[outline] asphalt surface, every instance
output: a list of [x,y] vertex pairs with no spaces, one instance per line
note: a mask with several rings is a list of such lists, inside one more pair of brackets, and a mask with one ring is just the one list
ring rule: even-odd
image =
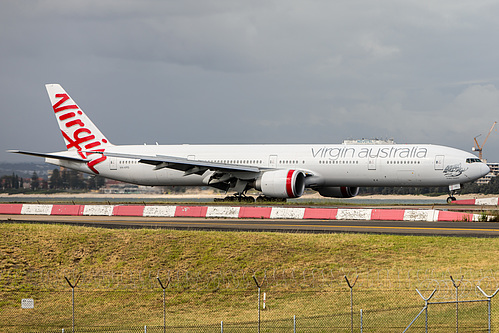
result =
[[467,237],[499,237],[499,223],[495,222],[436,222],[392,221],[348,221],[326,220],[275,220],[261,219],[175,218],[139,217],[127,217],[77,216],[50,216],[16,215],[0,215],[0,223],[14,223],[19,222],[80,225],[95,227],[118,228],[160,228],[190,230],[244,231],[302,232],[313,233],[334,233],[338,232],[383,234],[456,236]]

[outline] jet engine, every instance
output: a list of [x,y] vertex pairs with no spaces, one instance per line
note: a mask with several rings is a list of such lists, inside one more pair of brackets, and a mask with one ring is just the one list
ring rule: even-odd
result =
[[314,190],[318,191],[320,195],[324,197],[343,198],[351,198],[357,196],[359,192],[359,187],[317,187],[319,188],[314,188]]
[[276,198],[296,198],[303,195],[305,187],[305,179],[306,177],[304,172],[296,170],[277,170],[271,171],[264,172],[260,178],[255,182],[255,188],[260,191],[266,196]]

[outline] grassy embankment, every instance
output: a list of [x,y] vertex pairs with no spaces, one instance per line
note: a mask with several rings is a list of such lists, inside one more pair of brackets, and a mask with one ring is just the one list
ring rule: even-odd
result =
[[[362,292],[368,286],[361,281],[369,274],[374,275],[381,270],[402,272],[411,280],[422,272],[451,274],[459,278],[464,270],[497,272],[499,253],[499,239],[447,237],[421,237],[356,234],[303,234],[151,230],[147,229],[103,229],[54,225],[0,224],[0,272],[18,272],[15,278],[10,274],[1,274],[0,288],[22,290],[18,293],[2,293],[4,313],[12,323],[26,321],[26,312],[18,312],[17,300],[10,295],[34,296],[39,299],[36,318],[40,324],[66,326],[70,323],[70,311],[67,300],[60,304],[61,294],[36,291],[24,284],[24,278],[28,272],[46,269],[64,272],[75,270],[83,273],[83,279],[77,291],[80,298],[79,309],[93,309],[79,314],[79,325],[115,325],[118,317],[120,325],[162,325],[162,293],[157,291],[112,292],[96,291],[91,281],[85,281],[86,272],[107,271],[167,271],[195,272],[202,277],[218,271],[248,272],[248,279],[255,270],[260,279],[263,269],[292,272],[329,272],[350,272],[350,280],[354,278],[353,271],[362,272],[355,293],[357,308],[371,309],[384,308],[400,308],[401,294],[411,311],[401,320],[391,311],[386,311],[375,320],[396,326],[398,321],[409,322],[424,304],[413,289],[402,293]],[[177,285],[167,293],[168,323],[172,325],[218,323],[222,320],[228,322],[255,321],[255,291],[205,290],[193,293],[187,285]],[[287,284],[267,289],[272,298],[271,312],[266,312],[263,318],[282,319],[298,314],[303,318],[325,318],[332,313],[349,313],[349,293],[342,277],[339,273],[334,278],[338,283],[324,284],[305,292],[300,284],[291,285]],[[60,275],[57,290],[66,290],[63,298],[70,297],[66,283]],[[441,312],[443,317],[454,318],[455,314],[451,308]],[[36,286],[45,281],[30,281]],[[493,321],[499,321],[496,314]]]
[[423,237],[359,234],[307,234],[191,231],[180,231],[144,229],[105,229],[56,225],[16,224],[0,224],[0,269],[31,270],[46,268],[58,269],[101,270],[109,271],[127,269],[188,270],[202,272],[245,269],[252,270],[267,268],[301,269],[305,268],[354,269],[365,272],[387,269],[418,270],[448,270],[463,268],[479,270],[498,269],[497,262],[491,258],[499,258],[499,238]]

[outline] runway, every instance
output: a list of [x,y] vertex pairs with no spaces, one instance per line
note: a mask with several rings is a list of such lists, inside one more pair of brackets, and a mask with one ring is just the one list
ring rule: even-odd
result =
[[188,230],[242,231],[249,231],[260,232],[264,231],[279,232],[335,233],[339,232],[407,235],[481,237],[499,237],[499,223],[489,222],[439,222],[399,221],[357,221],[317,220],[303,220],[281,219],[277,220],[265,219],[196,218],[138,217],[109,216],[42,216],[0,215],[0,223],[27,223],[65,224],[95,227],[118,228],[158,228]]

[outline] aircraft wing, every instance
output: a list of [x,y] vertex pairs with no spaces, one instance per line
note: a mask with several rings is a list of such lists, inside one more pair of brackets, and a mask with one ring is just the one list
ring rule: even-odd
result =
[[163,155],[143,155],[123,153],[117,153],[105,151],[106,152],[98,152],[98,153],[111,157],[138,159],[140,163],[155,165],[155,171],[164,168],[168,168],[186,172],[185,175],[196,174],[200,175],[209,170],[225,173],[234,172],[238,172],[253,173],[257,174],[266,169],[253,166],[242,165],[211,162],[198,160],[192,160],[185,158]]
[[58,155],[53,153],[45,153],[33,152],[17,150],[7,150],[7,152],[11,153],[15,153],[28,155],[40,157],[57,159],[69,161],[74,162],[76,162],[85,163],[89,161],[85,160],[79,158],[66,156],[62,155]]

